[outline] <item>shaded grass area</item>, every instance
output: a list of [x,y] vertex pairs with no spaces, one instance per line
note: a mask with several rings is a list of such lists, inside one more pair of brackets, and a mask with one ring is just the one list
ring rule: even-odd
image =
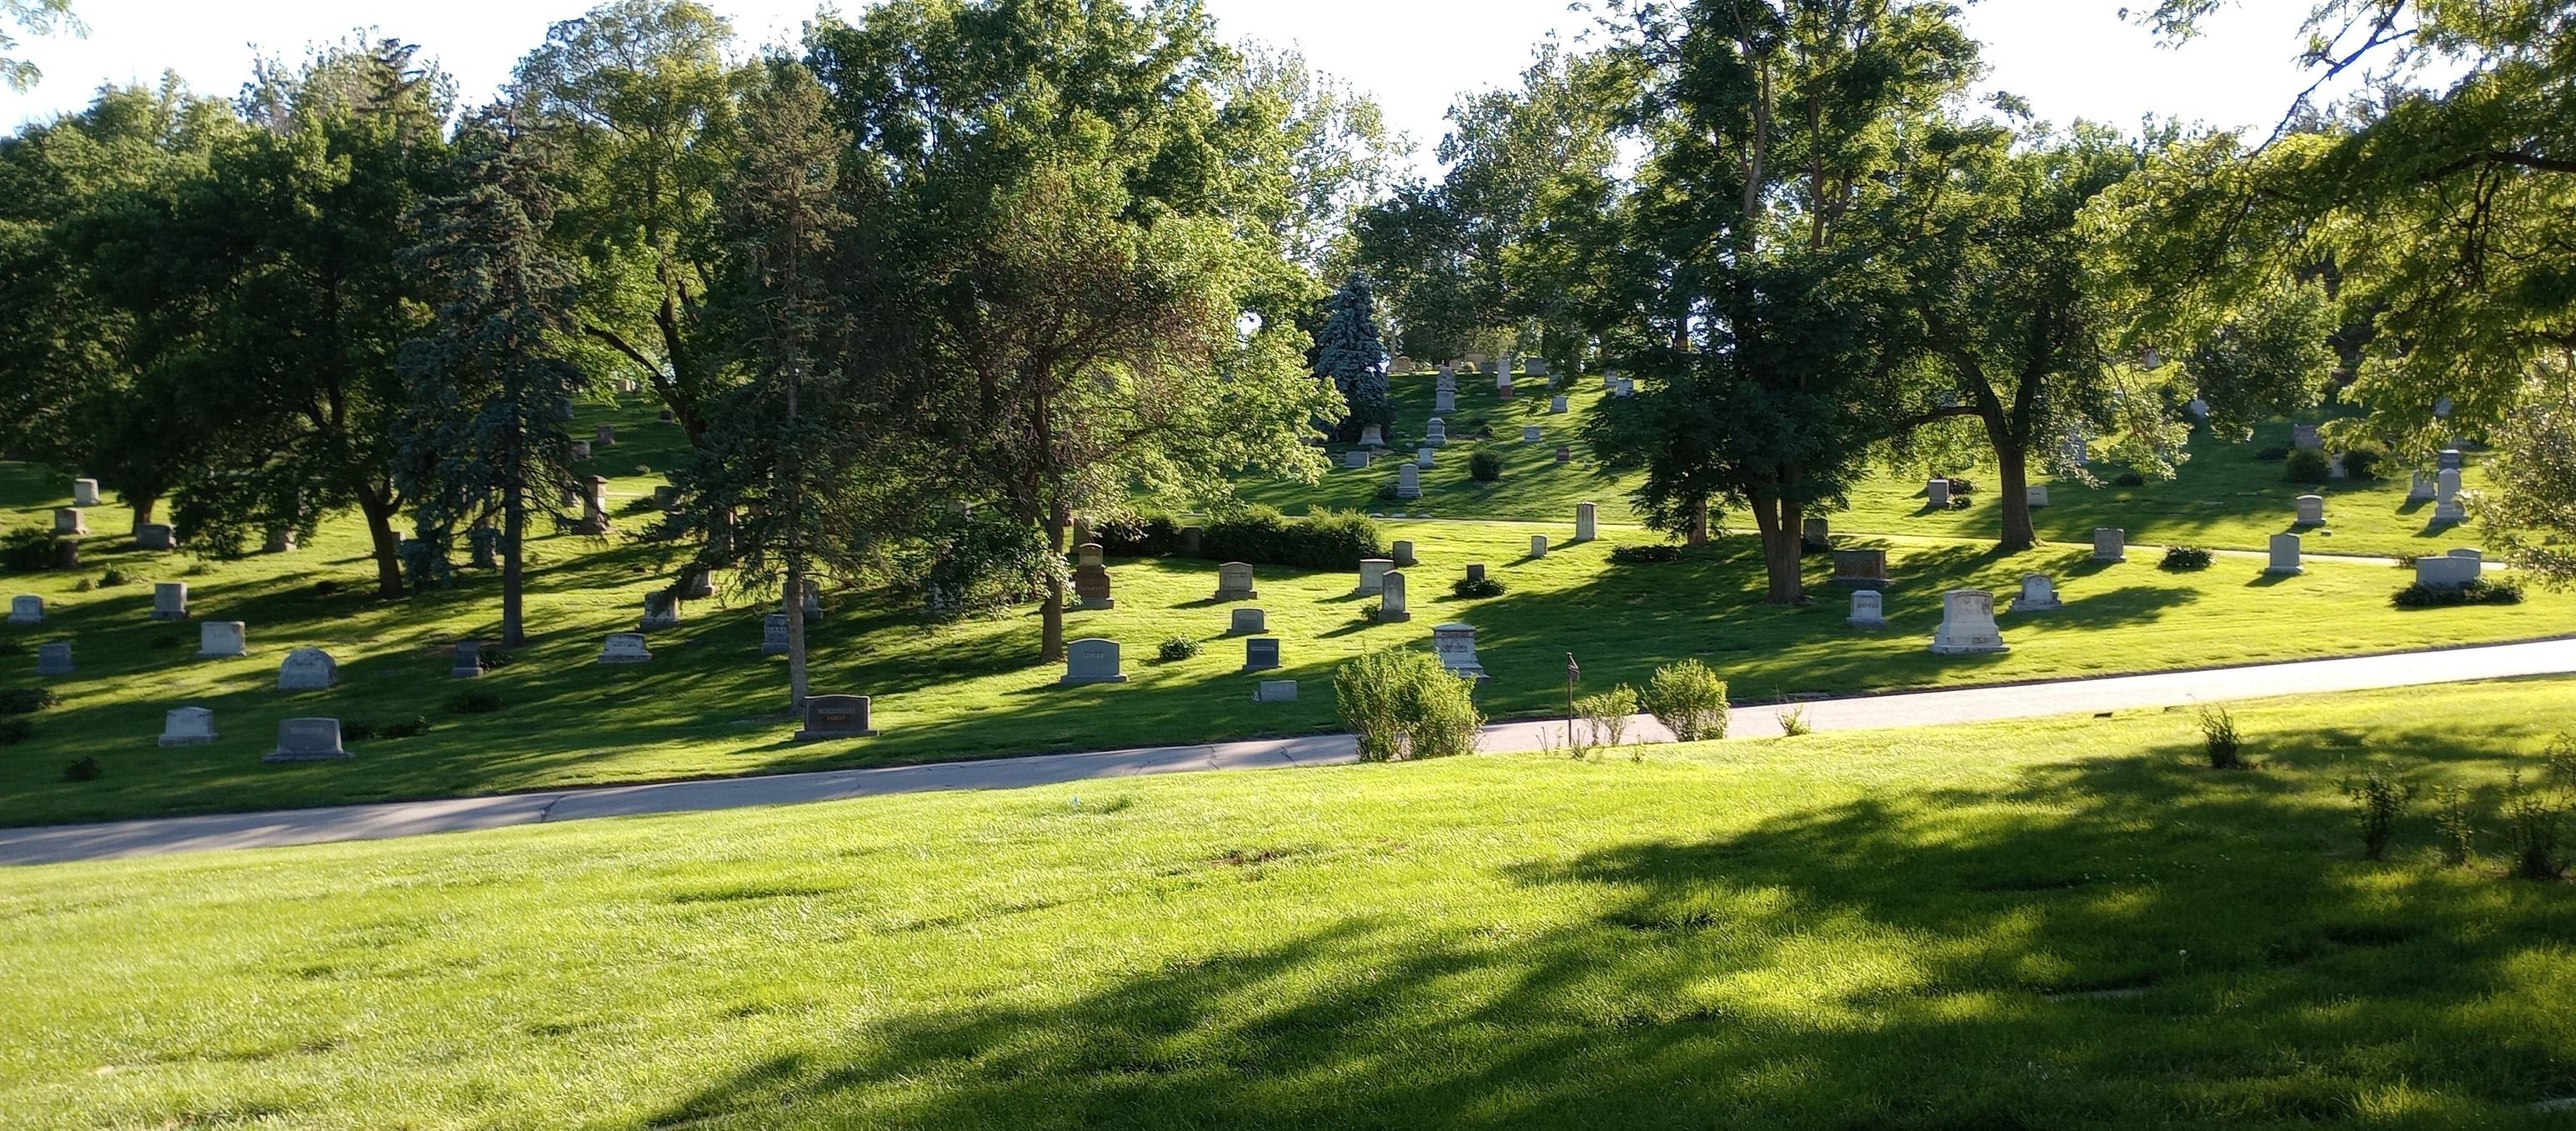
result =
[[2502,880],[2490,853],[2469,870],[2438,867],[2428,817],[2409,815],[2390,863],[2364,863],[2335,784],[2369,766],[2477,791],[2481,807],[2576,709],[2576,681],[2560,678],[2240,706],[2256,771],[2204,769],[2184,710],[1659,748],[1641,762],[1496,755],[1430,763],[1090,782],[1002,793],[926,795],[312,847],[14,869],[0,897],[0,1116],[15,1126],[459,1126],[752,1127],[1594,1126],[1701,1127],[2548,1126],[2528,1105],[2576,1092],[2576,888]]
[[[337,525],[301,552],[224,562],[99,548],[89,571],[113,564],[137,579],[126,586],[74,593],[70,574],[10,577],[8,585],[44,593],[53,607],[47,625],[0,630],[0,640],[75,639],[79,673],[42,681],[66,701],[36,717],[38,735],[0,755],[0,823],[27,824],[438,796],[1317,732],[1338,727],[1328,683],[1335,664],[1369,648],[1427,644],[1433,625],[1458,619],[1478,625],[1488,714],[1552,714],[1561,709],[1563,654],[1575,651],[1591,684],[1642,683],[1656,665],[1699,656],[1730,680],[1738,700],[2131,672],[2544,636],[2576,630],[2576,598],[2537,592],[2525,606],[2397,611],[2386,600],[2407,575],[2379,564],[2319,563],[2298,579],[2263,578],[2258,560],[2226,558],[2204,574],[2166,574],[2146,562],[2096,567],[2071,550],[1998,557],[1967,543],[1890,542],[1889,631],[1854,633],[1822,555],[1808,563],[1820,600],[1802,609],[1761,606],[1760,562],[1741,539],[1659,565],[1611,566],[1609,547],[1642,531],[1605,526],[1602,540],[1527,558],[1530,533],[1571,538],[1571,524],[1396,522],[1386,532],[1417,543],[1411,624],[1373,624],[1351,574],[1256,570],[1271,635],[1281,638],[1286,668],[1266,675],[1305,681],[1301,702],[1254,704],[1240,640],[1226,636],[1231,605],[1214,602],[1215,564],[1175,559],[1114,561],[1118,609],[1070,614],[1070,634],[1120,641],[1132,683],[1059,688],[1060,666],[1034,663],[1040,629],[1031,611],[944,628],[922,625],[909,604],[882,592],[840,592],[812,634],[817,690],[873,694],[879,739],[792,744],[782,658],[759,655],[763,606],[742,597],[687,605],[684,625],[652,634],[649,665],[596,665],[602,636],[634,627],[644,593],[662,586],[671,566],[653,546],[557,534],[538,542],[530,619],[541,636],[509,666],[474,681],[448,679],[452,642],[496,632],[496,581],[471,570],[456,586],[398,602],[374,599],[359,533]],[[2007,594],[2032,569],[2056,576],[2069,604],[2062,612],[2003,615],[2009,655],[1942,659],[1926,652],[1944,588],[1976,584]],[[424,736],[352,742],[349,762],[264,765],[280,719],[305,714],[374,723],[427,718]],[[196,661],[197,626],[147,620],[150,579],[188,579],[197,617],[248,621],[252,657]],[[341,663],[342,685],[326,692],[277,692],[275,668],[288,649],[326,646]],[[213,708],[221,740],[205,747],[156,747],[164,711],[184,704]],[[1448,592],[1469,562],[1484,562],[1509,588],[1501,597],[1466,601]],[[469,688],[502,700],[494,714],[451,714],[445,704]],[[1154,646],[1173,635],[1202,642],[1197,658],[1161,663]],[[65,781],[65,764],[93,756],[105,773],[96,781]],[[647,496],[655,480],[635,475],[611,484],[618,500]],[[11,683],[34,682],[32,655],[7,657]]]
[[[2035,512],[2034,521],[2043,540],[2087,546],[2097,525],[2124,528],[2132,542],[2262,550],[2273,533],[2291,532],[2296,497],[2318,492],[2328,499],[2328,525],[2304,531],[2310,552],[2382,556],[2414,555],[2482,544],[2474,527],[2432,522],[2432,503],[2407,503],[2408,468],[2391,465],[2381,480],[2301,484],[2284,479],[2282,462],[2257,460],[2259,450],[2291,444],[2291,423],[2283,421],[2261,426],[2252,442],[2224,442],[2204,427],[2193,434],[2177,478],[2121,488],[2112,482],[2123,467],[2096,461],[2097,486],[2033,473],[2033,482],[2050,485],[2050,505]],[[1498,400],[1491,377],[1460,375],[1457,412],[1444,417],[1453,441],[1421,475],[1424,497],[1408,501],[1379,500],[1375,492],[1397,476],[1389,460],[1367,471],[1336,467],[1317,488],[1283,483],[1248,484],[1245,496],[1298,514],[1316,506],[1445,517],[1570,520],[1576,501],[1598,500],[1604,519],[1626,519],[1633,477],[1606,474],[1585,458],[1575,432],[1583,415],[1608,399],[1597,378],[1568,378],[1570,414],[1550,415],[1545,390],[1524,379],[1511,403]],[[1838,531],[1993,540],[2002,526],[1994,471],[1979,465],[1954,471],[1979,486],[1968,509],[1933,511],[1927,505],[1923,483],[1880,472],[1869,475],[1853,493],[1850,509],[1827,516]],[[1398,420],[1389,444],[1407,458],[1414,452],[1434,404],[1435,375],[1401,375],[1392,382]],[[1489,426],[1496,438],[1482,445],[1505,461],[1500,481],[1476,484],[1468,475],[1468,457],[1480,444],[1464,437]],[[1522,424],[1540,424],[1544,441],[1526,446],[1518,439]],[[2486,483],[2477,456],[2463,475],[2469,491]],[[1577,450],[1573,463],[1556,465],[1552,450],[1561,443]]]

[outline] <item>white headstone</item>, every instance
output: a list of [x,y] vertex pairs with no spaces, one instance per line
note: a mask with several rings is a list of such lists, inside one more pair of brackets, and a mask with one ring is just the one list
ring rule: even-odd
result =
[[2267,574],[2288,575],[2304,572],[2301,562],[2301,537],[2291,532],[2272,535],[2269,540]]
[[1876,590],[1857,590],[1852,593],[1847,624],[1854,628],[1870,630],[1881,629],[1886,626],[1883,613],[1883,595]]
[[309,647],[292,650],[281,662],[276,684],[278,690],[293,691],[324,690],[336,685],[336,660],[326,651]]
[[201,646],[196,658],[232,658],[246,655],[246,627],[243,621],[202,621],[201,626]]
[[188,615],[188,585],[183,582],[155,582],[154,587],[154,603],[149,617],[156,620],[171,620],[186,619]]
[[2044,508],[2050,506],[2050,490],[2048,486],[2043,484],[2026,486],[2026,497],[2027,505],[2032,508]]
[[1360,594],[1376,594],[1382,591],[1384,577],[1395,568],[1392,559],[1363,559],[1359,564],[1359,582],[1354,592]]
[[1415,499],[1420,497],[1422,493],[1419,476],[1419,465],[1415,463],[1398,464],[1398,476],[1395,493],[1398,499]]
[[2317,525],[2325,522],[2325,501],[2322,496],[2311,494],[2299,496],[2295,502],[2295,521],[2297,525]]
[[1070,642],[1067,646],[1067,671],[1058,683],[1068,685],[1127,682],[1128,678],[1121,669],[1120,647],[1117,642],[1099,638],[1086,638]]
[[1254,599],[1258,597],[1254,568],[1248,563],[1235,561],[1221,563],[1218,569],[1218,587],[1212,599],[1220,601],[1230,601]]
[[158,739],[158,746],[193,745],[211,743],[218,738],[213,726],[213,712],[206,708],[190,706],[170,710],[165,713],[165,729]]
[[1428,420],[1426,427],[1425,443],[1434,448],[1445,446],[1446,440],[1444,419],[1438,417],[1434,417]]
[[1523,444],[1534,444],[1542,441],[1542,430],[1540,426],[1534,425],[1524,425],[1521,431],[1521,436]]
[[1469,624],[1453,622],[1436,626],[1433,633],[1433,650],[1443,666],[1453,674],[1482,678],[1485,673],[1476,653],[1475,642],[1476,628]]
[[280,720],[277,747],[262,760],[272,762],[342,759],[352,756],[341,747],[341,727],[337,718],[288,718]]
[[2482,571],[2482,563],[2478,558],[2449,555],[2429,555],[2418,557],[2415,562],[2416,581],[2420,585],[2438,588],[2458,588],[2472,581],[2478,580]]
[[1580,542],[1589,542],[1597,538],[1597,504],[1589,501],[1577,503],[1575,522],[1575,541]]
[[1547,555],[1549,548],[1549,541],[1546,535],[1531,535],[1528,557],[1535,559],[1543,558]]
[[38,624],[44,620],[44,602],[41,596],[29,594],[12,596],[7,623],[15,625]]
[[74,506],[83,507],[102,505],[97,480],[90,478],[78,478],[73,481],[72,497]]
[[648,662],[651,658],[646,637],[639,632],[620,632],[607,635],[597,662],[603,664],[631,664]]
[[2020,591],[2013,603],[2013,612],[2032,612],[2058,610],[2064,607],[2052,579],[2043,574],[2029,573],[2022,579]]
[[1254,701],[1258,703],[1283,702],[1292,702],[1298,700],[1298,681],[1294,680],[1258,680]]
[[2434,520],[2438,522],[2460,522],[2466,519],[2465,505],[2461,498],[2461,471],[2456,468],[2444,468],[2437,473],[2437,490]]
[[58,535],[84,535],[88,533],[82,512],[76,507],[59,507],[54,509],[54,533]]
[[1405,622],[1411,619],[1406,596],[1406,577],[1401,571],[1389,571],[1382,579],[1381,602],[1377,617],[1380,622]]
[[2009,651],[1994,620],[1993,597],[1990,591],[1974,589],[1947,590],[1943,596],[1943,619],[1929,650],[1944,655],[1994,653]]
[[2125,562],[2125,530],[2121,528],[2097,527],[2093,533],[2093,548],[2091,560],[2095,562],[2108,563]]

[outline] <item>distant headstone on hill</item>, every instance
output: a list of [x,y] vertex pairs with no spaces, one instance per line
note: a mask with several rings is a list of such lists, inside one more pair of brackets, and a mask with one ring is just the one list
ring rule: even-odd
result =
[[213,711],[202,707],[188,706],[170,710],[165,713],[165,727],[158,739],[159,746],[199,745],[213,742],[218,738],[213,725]]
[[1945,591],[1943,619],[1929,648],[1933,653],[1946,655],[2008,652],[1994,619],[1992,593],[1974,588]]
[[53,510],[53,530],[55,534],[75,536],[89,534],[81,509],[74,507],[58,507]]
[[150,615],[152,620],[179,620],[188,618],[188,587],[186,582],[155,582],[154,586],[153,605]]
[[25,594],[12,596],[7,623],[15,625],[29,625],[43,623],[45,608],[43,597],[37,595]]
[[352,757],[341,745],[341,725],[338,718],[286,718],[280,721],[276,748],[262,759],[268,762],[283,762],[340,759]]
[[2270,536],[2268,562],[2265,573],[2277,575],[2293,575],[2303,573],[2301,537],[2294,533],[2283,533]]
[[2121,528],[2097,527],[2093,533],[2093,546],[2091,560],[2098,563],[2116,563],[2125,562],[2125,530]]
[[1212,599],[1220,601],[1254,600],[1259,596],[1253,567],[1247,563],[1237,561],[1222,563],[1218,569],[1218,587]]
[[1069,685],[1128,682],[1128,678],[1122,671],[1119,644],[1115,641],[1098,638],[1086,638],[1070,642],[1067,646],[1067,671],[1058,683]]
[[76,478],[73,482],[72,496],[74,506],[87,507],[101,505],[98,481],[92,478]]
[[1391,571],[1382,578],[1381,604],[1376,617],[1380,622],[1391,623],[1405,622],[1411,620],[1406,593],[1407,579],[1401,571]]
[[51,641],[38,643],[36,675],[68,675],[76,672],[71,641]]
[[318,648],[305,647],[292,650],[281,662],[275,687],[280,691],[305,691],[329,689],[336,684],[337,661],[327,652]]
[[2304,526],[2317,525],[2325,523],[2325,501],[2322,496],[2311,494],[2298,496],[2294,504],[2295,524]]
[[1239,635],[1258,634],[1266,631],[1266,614],[1263,609],[1256,607],[1240,607],[1230,611],[1229,635]]
[[234,658],[246,655],[246,624],[240,621],[202,621],[201,626],[201,646],[196,658]]
[[1452,622],[1435,626],[1433,633],[1433,650],[1445,669],[1456,675],[1484,678],[1485,671],[1477,655],[1475,626],[1461,622]]

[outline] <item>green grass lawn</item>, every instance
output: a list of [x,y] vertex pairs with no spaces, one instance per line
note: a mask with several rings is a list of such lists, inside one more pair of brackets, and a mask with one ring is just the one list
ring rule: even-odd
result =
[[12,869],[0,896],[0,1122],[13,1127],[1319,1127],[1336,1126],[1908,1128],[2565,1126],[2528,1105],[2576,1092],[2576,888],[2501,878],[2492,831],[2475,868],[2440,867],[2425,813],[2407,815],[2388,863],[2363,862],[2338,782],[2377,764],[2416,784],[2465,784],[2491,809],[2502,777],[2576,714],[2576,682],[2562,678],[2241,706],[2257,770],[2203,769],[2188,712],[2171,711],[1672,747],[1585,763],[1541,756],[1090,782],[1002,793],[926,795],[321,846]]
[[[0,825],[438,796],[1316,732],[1338,727],[1328,681],[1337,663],[1370,648],[1427,643],[1433,624],[1473,622],[1491,675],[1481,700],[1491,715],[1544,714],[1560,710],[1563,654],[1576,652],[1592,683],[1642,682],[1655,665],[1700,656],[1728,677],[1739,700],[2118,673],[2544,636],[2576,631],[2576,597],[2535,592],[2521,607],[2398,611],[2386,599],[2409,575],[2381,564],[2320,563],[2297,579],[2262,578],[2259,561],[2227,557],[2203,574],[2166,574],[2145,560],[2101,568],[2059,549],[2001,559],[1964,542],[1891,541],[1890,631],[1854,633],[1822,555],[1809,561],[1820,600],[1806,608],[1763,607],[1757,561],[1740,538],[1680,563],[1612,567],[1609,544],[1642,531],[1605,527],[1603,540],[1527,559],[1530,533],[1571,538],[1571,523],[1535,524],[1390,521],[1387,534],[1417,542],[1412,624],[1372,624],[1351,574],[1258,570],[1270,634],[1282,639],[1286,668],[1267,675],[1304,681],[1300,703],[1257,704],[1216,588],[1212,562],[1115,560],[1117,610],[1071,613],[1070,633],[1121,641],[1130,684],[1059,688],[1060,665],[1034,663],[1039,631],[1033,612],[942,628],[922,625],[910,604],[879,593],[841,593],[814,634],[816,690],[873,694],[879,739],[795,745],[784,707],[784,659],[759,655],[761,607],[743,601],[691,603],[684,626],[652,634],[653,662],[640,666],[594,664],[604,634],[630,629],[672,565],[647,545],[557,535],[537,542],[530,623],[543,635],[511,665],[474,682],[447,678],[451,642],[496,632],[496,581],[471,570],[456,587],[397,602],[368,597],[373,572],[354,525],[338,524],[299,552],[221,562],[91,545],[86,578],[115,566],[133,581],[80,593],[71,574],[14,576],[5,584],[45,595],[52,610],[43,626],[0,629],[0,643],[73,638],[79,673],[38,681],[32,654],[5,656],[9,684],[44,683],[66,701],[36,717],[37,735],[0,756]],[[1927,653],[1943,588],[1980,584],[2008,594],[2031,569],[2057,576],[2071,605],[2060,613],[2003,615],[2010,655],[1944,659]],[[434,728],[421,737],[350,742],[352,761],[265,765],[279,719],[305,714],[376,724],[424,716]],[[248,622],[251,657],[197,661],[197,626],[148,620],[152,579],[187,579],[197,617]],[[326,646],[341,663],[341,686],[325,693],[275,690],[278,660],[303,645]],[[617,500],[649,495],[656,424],[630,425],[610,467]],[[213,708],[221,740],[207,747],[157,747],[164,711],[184,704]],[[1511,589],[1498,599],[1460,600],[1448,590],[1468,562],[1485,562]],[[446,704],[469,688],[501,697],[499,713],[453,714]],[[1171,636],[1201,642],[1197,658],[1161,663],[1155,649]],[[98,781],[66,781],[63,767],[86,755],[105,771]],[[94,509],[93,530],[124,529],[121,511]],[[41,520],[51,499],[21,507],[23,521]]]
[[[2287,421],[2264,425],[2250,444],[2223,443],[2205,429],[2195,432],[2177,478],[2123,489],[2110,482],[2122,468],[2097,461],[2098,486],[2035,476],[2051,486],[2051,505],[2033,515],[2043,540],[2087,546],[2097,525],[2126,528],[2131,542],[2261,550],[2273,533],[2291,531],[2295,497],[2318,492],[2328,499],[2328,525],[2307,533],[2310,552],[2382,556],[2413,555],[2481,544],[2474,526],[2434,525],[2431,503],[2407,503],[2408,468],[2390,467],[2386,479],[2297,485],[2283,478],[2283,464],[2256,459],[2259,450],[2291,443]],[[1453,441],[1422,476],[1424,498],[1400,503],[1376,497],[1397,473],[1389,460],[1369,470],[1335,468],[1318,488],[1285,483],[1248,484],[1245,496],[1297,514],[1318,506],[1463,518],[1551,519],[1571,515],[1575,501],[1600,501],[1605,519],[1625,520],[1629,478],[1603,475],[1585,459],[1575,433],[1582,415],[1607,398],[1596,377],[1569,380],[1570,414],[1548,415],[1549,396],[1525,378],[1514,401],[1500,402],[1490,376],[1460,375],[1457,412],[1444,418]],[[1828,516],[1837,531],[1992,540],[2001,528],[1993,470],[1976,466],[1955,471],[1982,487],[1969,509],[1927,510],[1922,482],[1874,473],[1854,493],[1850,510]],[[1435,376],[1425,372],[1394,380],[1398,423],[1389,441],[1402,454],[1414,452],[1433,406]],[[1483,444],[1504,459],[1504,475],[1494,483],[1475,483],[1468,474],[1468,457],[1479,444],[1463,438],[1488,427],[1495,438]],[[2472,491],[2486,482],[2474,455],[2464,478]],[[1525,423],[1543,427],[1542,443],[1522,444],[1519,438]],[[1554,463],[1555,446],[1573,446],[1578,457],[1566,466]]]

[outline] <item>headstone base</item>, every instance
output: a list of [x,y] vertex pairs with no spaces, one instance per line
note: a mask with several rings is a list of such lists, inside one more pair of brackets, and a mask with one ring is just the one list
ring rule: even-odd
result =
[[[212,734],[179,736],[163,735],[157,738],[158,745],[165,747],[176,746],[211,744],[218,736]],[[275,761],[290,760],[272,756],[263,760]],[[344,751],[339,757],[347,757]]]
[[345,750],[333,752],[291,752],[279,748],[262,757],[262,761],[272,763],[335,760],[351,759],[352,754]]
[[1293,702],[1298,700],[1298,680],[1263,680],[1257,685],[1253,699],[1256,703],[1279,702]]

